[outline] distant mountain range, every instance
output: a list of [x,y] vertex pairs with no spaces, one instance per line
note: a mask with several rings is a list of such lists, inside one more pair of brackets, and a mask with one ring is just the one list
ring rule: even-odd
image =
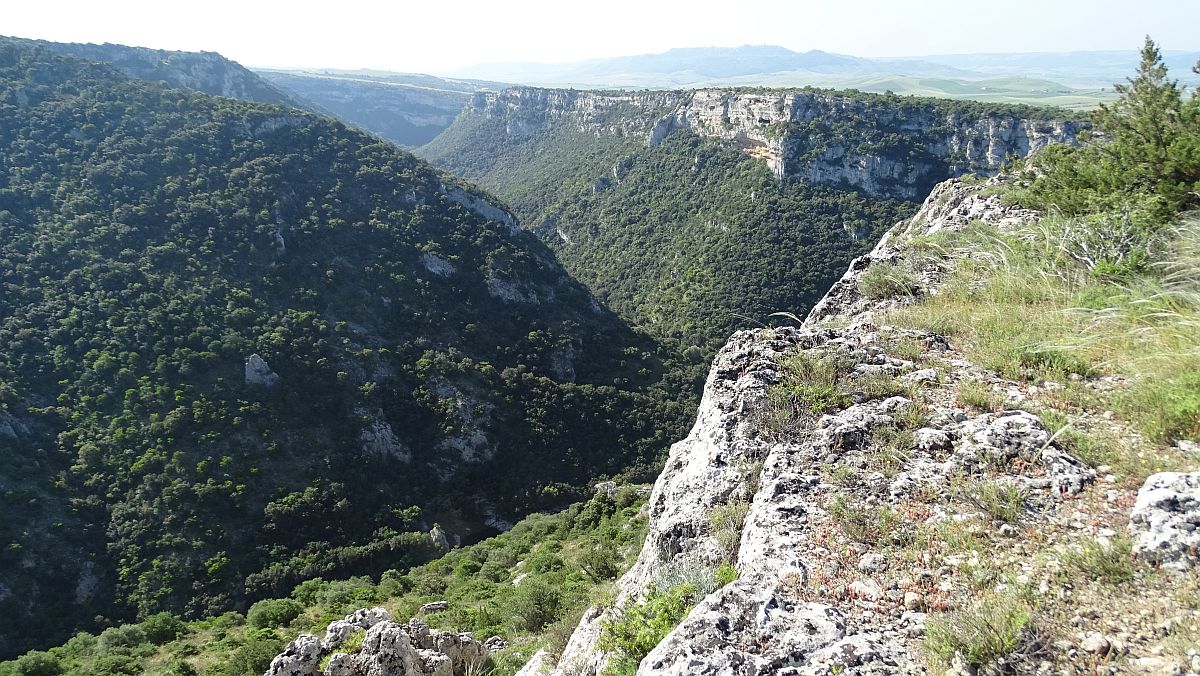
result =
[[[1054,53],[940,55],[916,58],[865,58],[813,50],[799,53],[779,46],[745,46],[734,48],[694,48],[672,49],[662,53],[589,60],[570,63],[488,63],[454,72],[454,76],[529,85],[586,88],[679,88],[725,86],[815,86],[993,101],[1058,105],[1068,107],[1090,107],[1111,97],[1111,83],[1123,81],[1136,67],[1137,50]],[[1190,68],[1200,57],[1200,52],[1164,52],[1172,76],[1192,85],[1200,81]]]

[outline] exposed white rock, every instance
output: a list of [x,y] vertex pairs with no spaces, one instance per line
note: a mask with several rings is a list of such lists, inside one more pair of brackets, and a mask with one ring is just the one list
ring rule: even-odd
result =
[[[486,645],[477,641],[471,635],[432,630],[424,623],[415,619],[406,624],[392,622],[390,613],[381,607],[361,610],[329,625],[324,642],[306,633],[290,643],[285,651],[273,660],[265,676],[420,676],[465,676],[476,671],[486,661],[490,646],[501,649],[507,645],[501,641],[490,641]],[[358,653],[330,653],[343,644],[350,635],[359,631],[367,631]],[[324,672],[318,672],[319,662],[327,655],[331,658]]]
[[514,676],[547,676],[553,670],[554,666],[553,656],[544,649],[539,649],[532,657]]
[[518,281],[511,280],[500,277],[493,273],[486,275],[485,281],[489,295],[507,302],[536,304],[541,302],[537,292]]
[[276,656],[272,661],[266,673],[267,676],[310,676],[316,673],[318,665],[324,654],[322,642],[314,636],[307,634],[303,634],[289,643],[284,652]]
[[6,440],[14,442],[29,434],[28,426],[18,418],[10,413],[0,412],[0,440]]
[[484,219],[495,221],[509,227],[510,232],[515,234],[520,231],[516,218],[506,210],[488,201],[484,197],[467,191],[457,186],[447,186],[443,184],[440,188],[450,202],[460,205]]
[[1130,515],[1129,529],[1134,541],[1133,549],[1137,557],[1158,563],[1167,568],[1183,571],[1200,564],[1200,472],[1185,473],[1165,472],[1151,475],[1139,490]]
[[388,458],[407,463],[412,459],[411,451],[398,437],[384,415],[382,410],[369,411],[358,407],[356,414],[369,419],[360,433],[359,440],[360,449],[364,455],[372,457]]
[[248,359],[245,365],[245,382],[249,385],[271,388],[277,385],[280,380],[280,376],[271,370],[266,361],[258,354],[254,352]]
[[452,275],[457,271],[456,267],[448,260],[429,252],[422,252],[419,260],[423,267],[434,274],[444,278]]

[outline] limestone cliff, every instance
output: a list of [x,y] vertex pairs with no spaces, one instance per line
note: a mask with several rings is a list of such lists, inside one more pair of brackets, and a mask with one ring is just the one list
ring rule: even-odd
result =
[[[466,117],[503,118],[507,134],[528,137],[547,125],[564,121],[585,132],[638,138],[655,145],[672,132],[683,128],[704,136],[727,139],[748,154],[765,160],[777,176],[801,178],[813,183],[853,188],[874,195],[920,199],[939,181],[964,173],[995,174],[1007,158],[1024,156],[1050,143],[1072,143],[1084,126],[1080,120],[1049,114],[1044,110],[1013,106],[990,106],[916,98],[813,90],[767,90],[746,92],[733,90],[602,92],[515,87],[500,92],[477,92],[463,111]],[[827,142],[831,130],[842,142]],[[853,128],[840,129],[837,124],[853,124]]]

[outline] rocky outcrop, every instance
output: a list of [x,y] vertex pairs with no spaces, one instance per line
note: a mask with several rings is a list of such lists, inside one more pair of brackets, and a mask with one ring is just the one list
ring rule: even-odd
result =
[[[962,105],[932,100],[807,90],[751,92],[720,90],[624,92],[616,93],[515,87],[501,92],[477,92],[463,114],[504,120],[506,134],[529,137],[549,125],[564,122],[585,133],[633,138],[655,145],[677,130],[686,129],[703,136],[725,139],[744,152],[765,161],[778,177],[793,177],[820,184],[851,188],[875,195],[919,200],[938,182],[963,173],[994,174],[1009,157],[1023,157],[1051,143],[1073,143],[1084,123],[1063,117],[1026,117],[1028,111],[1003,107],[968,112]],[[836,120],[855,120],[852,130],[825,129]],[[816,136],[839,138],[837,142],[813,143]]]
[[[285,651],[272,660],[266,676],[417,676],[462,676],[475,672],[486,660],[489,653],[488,646],[473,639],[470,635],[431,630],[425,623],[415,619],[406,624],[398,624],[392,621],[390,613],[382,608],[363,609],[329,624],[323,641],[307,633],[290,642]],[[360,650],[353,653],[335,652],[353,633],[366,631]],[[328,664],[323,671],[318,669],[320,662],[328,656]]]
[[515,217],[505,209],[494,204],[478,194],[471,193],[458,186],[449,186],[442,184],[441,189],[449,201],[464,207],[483,219],[494,221],[505,225],[514,233],[519,232],[519,226]]
[[[1096,479],[1094,471],[1062,449],[1037,417],[1016,408],[974,414],[958,401],[957,390],[963,382],[984,382],[1002,391],[1006,383],[987,371],[956,357],[929,367],[893,353],[892,346],[899,339],[920,343],[932,356],[950,349],[941,336],[877,324],[882,312],[936,290],[954,261],[928,265],[917,273],[918,296],[870,299],[858,292],[858,281],[871,264],[895,262],[909,238],[944,229],[960,229],[977,219],[1003,229],[1030,222],[1035,213],[1008,208],[984,194],[982,186],[955,181],[938,187],[915,218],[897,225],[872,253],[858,260],[801,327],[737,332],[714,359],[693,429],[671,451],[649,501],[650,524],[644,547],[630,571],[618,582],[615,608],[638,602],[649,590],[679,578],[681,568],[695,576],[731,560],[739,579],[708,594],[640,664],[638,674],[728,674],[925,673],[925,661],[917,646],[925,627],[925,598],[970,598],[977,592],[928,560],[902,574],[888,543],[909,541],[919,529],[976,519],[991,522],[974,503],[951,497],[964,486],[1011,486],[1021,520],[1055,511]],[[785,435],[769,422],[780,414],[767,397],[768,388],[784,379],[787,362],[798,358],[835,361],[849,374],[841,410],[790,422]],[[603,628],[615,611],[592,608],[584,616],[557,663],[554,674],[599,674],[612,657],[598,647]],[[739,503],[747,513],[733,552],[712,515]]]
[[280,376],[273,371],[262,357],[255,352],[248,358],[244,368],[245,381],[247,385],[269,388],[275,387],[280,382]]
[[1134,539],[1133,549],[1136,556],[1160,564],[1164,567],[1180,571],[1185,571],[1200,564],[1200,472],[1185,473],[1166,472],[1151,475],[1139,490],[1130,518],[1129,530]]

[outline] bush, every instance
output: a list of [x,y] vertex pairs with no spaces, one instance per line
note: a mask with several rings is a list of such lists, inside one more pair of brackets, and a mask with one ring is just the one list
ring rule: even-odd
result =
[[603,622],[600,646],[603,650],[619,653],[625,664],[637,664],[658,645],[667,634],[684,619],[694,604],[697,597],[695,587],[684,583],[661,593],[653,587],[640,603],[628,605],[614,612],[614,618]]
[[48,653],[39,651],[33,651],[23,655],[14,662],[14,669],[12,673],[16,676],[56,676],[63,673],[63,667],[58,658]]
[[127,652],[132,649],[147,642],[146,634],[140,625],[130,624],[106,629],[98,636],[98,647],[101,652]]
[[320,578],[314,578],[305,581],[296,586],[290,596],[305,606],[315,605],[319,597],[327,590],[329,583]]
[[525,579],[519,587],[513,600],[516,626],[521,630],[531,632],[540,632],[544,627],[558,619],[563,609],[563,600],[560,592],[537,577],[530,577]]
[[139,661],[127,655],[121,654],[108,654],[101,656],[95,660],[90,669],[84,672],[88,676],[137,676],[142,674],[143,670]]
[[227,661],[205,671],[206,676],[256,676],[266,672],[275,656],[281,652],[285,644],[279,640],[264,638],[254,638],[249,640],[230,655]]
[[601,582],[613,579],[619,574],[623,561],[616,544],[610,540],[593,538],[585,542],[578,559],[578,564],[581,569],[593,582]]
[[292,599],[266,599],[255,603],[251,606],[247,614],[247,620],[250,626],[257,628],[276,628],[285,626],[297,618],[303,610],[302,606],[296,601]]
[[163,612],[147,618],[140,624],[148,641],[156,645],[162,645],[179,637],[187,630],[187,626],[182,620],[167,612]]

